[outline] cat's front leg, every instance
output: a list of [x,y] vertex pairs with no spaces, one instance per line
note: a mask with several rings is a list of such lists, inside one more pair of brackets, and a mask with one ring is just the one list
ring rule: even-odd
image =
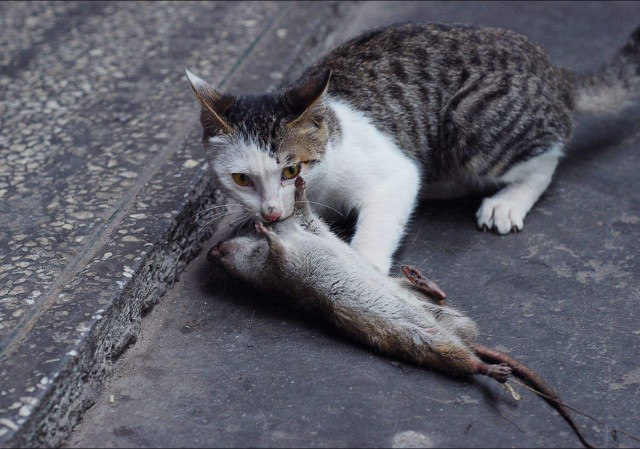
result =
[[393,170],[394,173],[382,182],[378,181],[375,187],[371,188],[360,202],[356,229],[351,246],[368,260],[383,273],[388,274],[393,261],[393,255],[406,231],[407,224],[416,205],[420,184],[420,177],[418,169],[412,164],[401,170]]
[[507,172],[499,181],[505,182],[506,186],[491,197],[485,198],[476,214],[478,228],[485,230],[493,230],[500,234],[507,234],[511,232],[518,232],[522,230],[524,225],[524,218],[550,183],[562,152],[562,144],[556,144],[548,151],[523,163],[517,165]]

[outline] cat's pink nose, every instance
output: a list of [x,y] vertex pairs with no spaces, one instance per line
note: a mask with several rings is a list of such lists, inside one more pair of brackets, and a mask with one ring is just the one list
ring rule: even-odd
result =
[[271,222],[275,222],[276,221],[280,218],[281,214],[281,212],[276,213],[263,215],[265,216],[264,217],[267,221]]

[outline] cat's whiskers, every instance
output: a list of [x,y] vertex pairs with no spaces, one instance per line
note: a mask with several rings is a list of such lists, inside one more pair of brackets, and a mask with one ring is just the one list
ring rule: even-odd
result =
[[250,222],[252,217],[251,216],[247,216],[244,221],[243,220],[236,231],[235,236],[237,237],[241,229],[249,222]]
[[306,200],[308,201],[295,201],[295,203],[307,203],[320,205],[328,208],[334,211],[340,215],[342,217],[344,217],[344,214],[338,210],[334,208],[323,203],[310,201]]
[[[228,223],[228,226],[232,228],[229,232],[232,233],[234,228],[238,227],[237,232],[245,223],[253,218],[253,216],[247,213],[244,213],[239,217]],[[236,223],[239,221],[241,221],[239,225],[237,224],[234,227],[234,223]]]
[[217,214],[211,219],[207,221],[204,225],[200,226],[198,230],[201,230],[208,226],[215,221],[216,221],[224,217],[240,212],[240,210],[234,210],[232,211],[227,211]]
[[[235,235],[237,236],[241,228],[248,222],[253,218],[251,214],[244,213],[239,217],[230,222],[228,225],[233,228],[236,227],[237,226],[236,233]],[[233,226],[233,224],[238,222],[238,221],[242,220],[239,224],[239,225]],[[233,229],[229,232],[233,232]]]
[[235,212],[239,212],[241,210],[230,210],[232,211],[227,211],[219,212],[210,217],[211,218],[215,219],[215,218],[223,216],[228,215]]
[[230,204],[226,204],[214,206],[207,208],[197,213],[198,216],[214,210],[217,209],[225,207],[234,206],[239,206],[240,208],[244,207],[242,205],[235,203],[228,203]]
[[249,214],[245,212],[239,217],[230,222],[229,225],[230,225],[240,220],[241,219],[246,218],[251,216]]
[[312,181],[313,181],[316,179],[321,179],[323,174],[321,173],[323,172],[307,172],[303,177],[307,182]]

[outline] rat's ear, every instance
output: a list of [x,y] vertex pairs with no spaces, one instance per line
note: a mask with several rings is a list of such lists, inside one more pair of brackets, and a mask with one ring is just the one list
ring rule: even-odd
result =
[[234,130],[223,117],[225,113],[233,104],[235,100],[233,96],[220,93],[210,84],[193,74],[188,70],[186,70],[186,75],[198,101],[202,109],[201,114],[201,122],[205,138],[223,134],[228,134]]
[[332,71],[325,67],[321,71],[305,77],[297,81],[295,85],[287,90],[283,96],[283,102],[285,107],[292,117],[288,123],[291,124],[305,122],[311,122],[318,127],[324,115],[325,108],[322,99],[323,95],[327,91]]

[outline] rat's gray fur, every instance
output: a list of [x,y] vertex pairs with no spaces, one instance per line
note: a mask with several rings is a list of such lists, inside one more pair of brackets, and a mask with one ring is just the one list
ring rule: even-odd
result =
[[477,334],[475,325],[469,318],[452,308],[438,304],[405,279],[388,277],[379,271],[346,243],[334,235],[325,223],[309,209],[304,197],[304,190],[299,188],[296,193],[297,209],[292,218],[275,224],[268,229],[261,224],[256,225],[259,232],[235,238],[219,244],[210,253],[235,275],[258,287],[273,290],[274,286],[309,308],[319,311],[348,335],[386,354],[401,358],[421,366],[431,367],[455,375],[485,374],[504,382],[511,369],[504,365],[487,365],[474,352],[469,345]]
[[280,291],[297,300],[304,306],[320,312],[345,333],[390,356],[397,357],[421,366],[430,367],[455,375],[483,374],[504,383],[511,373],[528,383],[552,405],[569,424],[586,447],[592,447],[582,434],[579,427],[555,391],[537,374],[516,360],[498,351],[478,345],[474,340],[477,334],[476,326],[470,319],[451,307],[443,305],[444,294],[437,285],[422,276],[418,270],[403,266],[404,278],[391,278],[379,271],[350,246],[334,235],[323,221],[311,212],[306,201],[303,181],[300,176],[296,181],[296,208],[292,218],[273,224],[269,230],[260,222],[255,223],[257,232],[220,243],[210,250],[209,258],[220,263],[233,274],[262,289]]

